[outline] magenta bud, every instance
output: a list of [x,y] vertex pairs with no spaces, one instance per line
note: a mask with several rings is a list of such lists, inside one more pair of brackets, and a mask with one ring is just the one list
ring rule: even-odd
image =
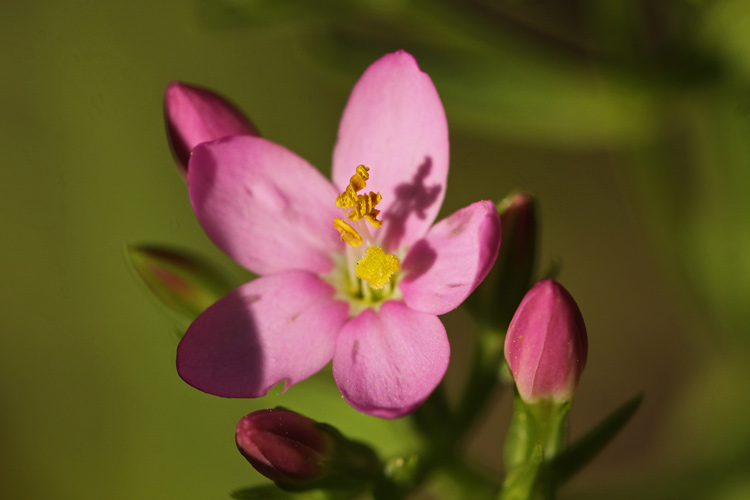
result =
[[501,219],[502,235],[502,243],[495,266],[496,272],[496,278],[492,310],[495,322],[507,325],[527,290],[531,282],[535,262],[537,226],[536,217],[536,202],[531,194],[523,192],[517,192],[508,196],[498,204],[498,211]]
[[510,195],[500,202],[498,208],[503,230],[503,243],[509,240],[512,242],[507,250],[510,258],[516,265],[530,266],[535,252],[536,242],[536,203],[534,198],[531,194],[524,192],[517,192]]
[[526,403],[534,403],[545,398],[560,403],[571,400],[586,362],[588,345],[586,329],[580,310],[571,295],[560,284],[548,278],[539,282],[526,293],[510,323],[505,341],[505,358],[514,377],[519,395]]
[[233,104],[227,99],[212,91],[178,82],[171,82],[165,92],[164,109],[168,140],[176,162],[182,173],[186,175],[191,151],[199,144],[232,135],[259,135],[258,131],[249,119]]
[[277,408],[254,412],[242,418],[238,423],[236,429],[236,444],[242,454],[258,472],[278,483],[292,483],[313,481],[321,478],[326,472],[321,465],[331,448],[330,439],[314,420],[289,410]]

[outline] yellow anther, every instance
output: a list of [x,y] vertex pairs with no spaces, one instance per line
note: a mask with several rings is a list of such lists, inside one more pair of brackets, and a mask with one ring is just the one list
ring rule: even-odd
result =
[[372,226],[376,228],[380,228],[382,225],[382,221],[378,220],[375,217],[381,212],[378,210],[374,210],[372,214],[366,214],[364,217]]
[[343,193],[337,196],[336,203],[337,207],[342,209],[352,207],[356,202],[357,196],[350,184]]
[[358,165],[355,171],[355,175],[350,178],[350,183],[354,188],[357,191],[365,187],[366,181],[369,180],[369,168],[364,165]]
[[366,186],[366,182],[369,178],[369,168],[363,165],[359,165],[356,169],[355,174],[350,179],[349,184],[343,193],[338,196],[336,202],[337,207],[342,208],[350,208],[356,204],[358,197],[357,193]]
[[367,249],[365,256],[356,265],[355,272],[360,279],[365,280],[373,289],[381,289],[389,283],[392,275],[400,270],[400,263],[398,258],[392,254],[386,254],[382,248],[376,246],[372,246]]
[[372,192],[367,195],[359,195],[356,201],[348,215],[348,218],[353,221],[365,218],[372,223],[375,227],[379,227],[383,224],[375,218],[381,212],[374,207],[381,201],[381,194]]
[[361,178],[365,181],[369,179],[369,169],[367,166],[363,165],[359,165],[356,169],[356,174],[353,178],[357,176]]
[[350,178],[350,182],[343,193],[337,196],[336,202],[336,206],[343,209],[352,208],[348,215],[349,220],[355,221],[363,218],[370,222],[374,227],[378,228],[382,226],[382,222],[377,219],[377,215],[381,212],[374,207],[381,201],[381,194],[370,191],[370,194],[359,195],[358,192],[366,187],[366,182],[369,178],[369,168],[363,165],[359,165],[356,169],[355,175]]
[[356,230],[343,220],[339,218],[334,218],[334,226],[341,234],[341,240],[346,242],[355,247],[359,246],[362,242],[362,238]]

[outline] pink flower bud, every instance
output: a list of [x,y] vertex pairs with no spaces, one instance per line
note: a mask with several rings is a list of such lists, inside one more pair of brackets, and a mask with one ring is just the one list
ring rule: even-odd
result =
[[498,206],[503,230],[503,243],[509,240],[513,242],[507,250],[510,260],[523,267],[530,267],[530,263],[533,259],[536,247],[536,203],[534,198],[531,194],[524,192],[516,192],[503,199]]
[[585,325],[579,309],[571,295],[559,284],[548,278],[539,282],[525,295],[509,326],[505,342],[505,358],[511,370],[520,396],[526,403],[534,403],[542,399],[551,399],[559,403],[571,400],[586,362],[588,345]]
[[179,82],[171,82],[165,92],[164,110],[168,138],[175,160],[182,172],[186,174],[191,151],[199,144],[232,135],[259,135],[258,131],[247,117],[235,106],[225,98],[209,90],[184,84]]
[[496,274],[495,280],[492,312],[496,323],[506,325],[521,301],[531,282],[535,262],[537,225],[536,218],[536,201],[530,193],[517,192],[508,196],[498,204],[502,230],[502,243],[495,266]]
[[329,436],[320,429],[315,421],[292,411],[280,408],[257,411],[245,416],[238,423],[236,429],[236,443],[239,450],[256,470],[273,481],[284,483],[311,481],[320,478],[326,471],[320,466],[331,446]]

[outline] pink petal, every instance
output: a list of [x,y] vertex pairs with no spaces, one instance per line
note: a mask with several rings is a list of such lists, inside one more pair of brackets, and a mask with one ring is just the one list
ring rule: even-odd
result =
[[233,136],[197,146],[191,159],[188,175],[189,192],[194,211],[207,235],[226,253],[249,270],[262,275],[293,269],[301,269],[321,273],[332,270],[331,253],[343,248],[338,233],[333,227],[333,218],[341,216],[341,211],[335,207],[336,193],[329,181],[307,162],[282,146],[261,138],[245,136]]
[[388,418],[395,418],[411,412],[425,400],[443,378],[449,362],[450,348],[444,326],[436,316],[411,310],[400,301],[388,301],[383,304],[379,312],[369,309],[364,311],[348,323],[341,332],[337,341],[333,359],[333,375],[343,396],[355,409],[371,415]]
[[500,221],[495,205],[488,201],[480,201],[461,209],[432,227],[425,238],[415,243],[401,265],[405,276],[399,284],[405,303],[412,309],[434,314],[443,314],[458,307],[474,290],[486,276],[497,258],[501,238]]
[[338,140],[333,157],[333,182],[339,190],[344,190],[359,163],[371,168],[366,191],[381,192],[382,200],[378,206],[384,223],[376,237],[388,251],[410,245],[424,234],[435,219],[444,198],[449,162],[449,144],[446,117],[438,94],[429,76],[420,70],[414,58],[403,50],[382,57],[367,69],[354,88],[340,123]]
[[169,142],[178,165],[186,174],[190,153],[198,144],[231,135],[260,135],[249,119],[234,105],[224,97],[207,89],[188,85],[178,82],[171,82],[165,91],[164,110]]
[[258,278],[234,290],[209,308],[194,321],[179,344],[177,352],[177,368],[180,375],[187,383],[200,390],[217,396],[243,398],[261,397],[281,381],[285,382],[285,389],[317,372],[329,362],[332,356],[336,337],[348,316],[348,307],[345,303],[333,300],[334,289],[311,274],[303,271],[290,271]]

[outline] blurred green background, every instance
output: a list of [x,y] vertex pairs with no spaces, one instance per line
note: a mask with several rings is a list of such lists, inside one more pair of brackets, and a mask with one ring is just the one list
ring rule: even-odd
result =
[[[386,455],[410,448],[408,421],[387,422],[355,413],[341,399],[328,372],[262,401],[233,401],[205,395],[183,384],[175,372],[173,325],[135,279],[122,256],[126,243],[159,242],[187,247],[217,260],[241,282],[242,272],[208,242],[192,213],[183,180],[173,164],[164,134],[161,93],[172,79],[203,85],[228,95],[250,115],[263,135],[294,150],[328,174],[338,121],[350,90],[367,65],[386,52],[402,48],[412,52],[441,92],[451,128],[451,170],[443,216],[477,199],[500,199],[515,187],[533,191],[541,203],[542,265],[554,258],[562,259],[561,281],[579,302],[590,333],[589,359],[572,414],[571,436],[580,435],[625,399],[645,390],[645,403],[633,421],[599,459],[562,491],[562,498],[750,499],[750,407],[748,403],[750,314],[750,1],[624,0],[321,1],[223,0],[101,2],[90,0],[32,1],[0,7],[1,114],[0,246],[0,497],[12,499],[193,499],[226,498],[231,490],[262,481],[234,449],[235,422],[251,410],[281,404],[336,425],[348,434],[379,443]],[[498,400],[467,449],[471,460],[498,472],[509,407],[508,398]],[[471,322],[461,310],[444,316],[455,351],[448,382],[459,383],[471,348]]]

